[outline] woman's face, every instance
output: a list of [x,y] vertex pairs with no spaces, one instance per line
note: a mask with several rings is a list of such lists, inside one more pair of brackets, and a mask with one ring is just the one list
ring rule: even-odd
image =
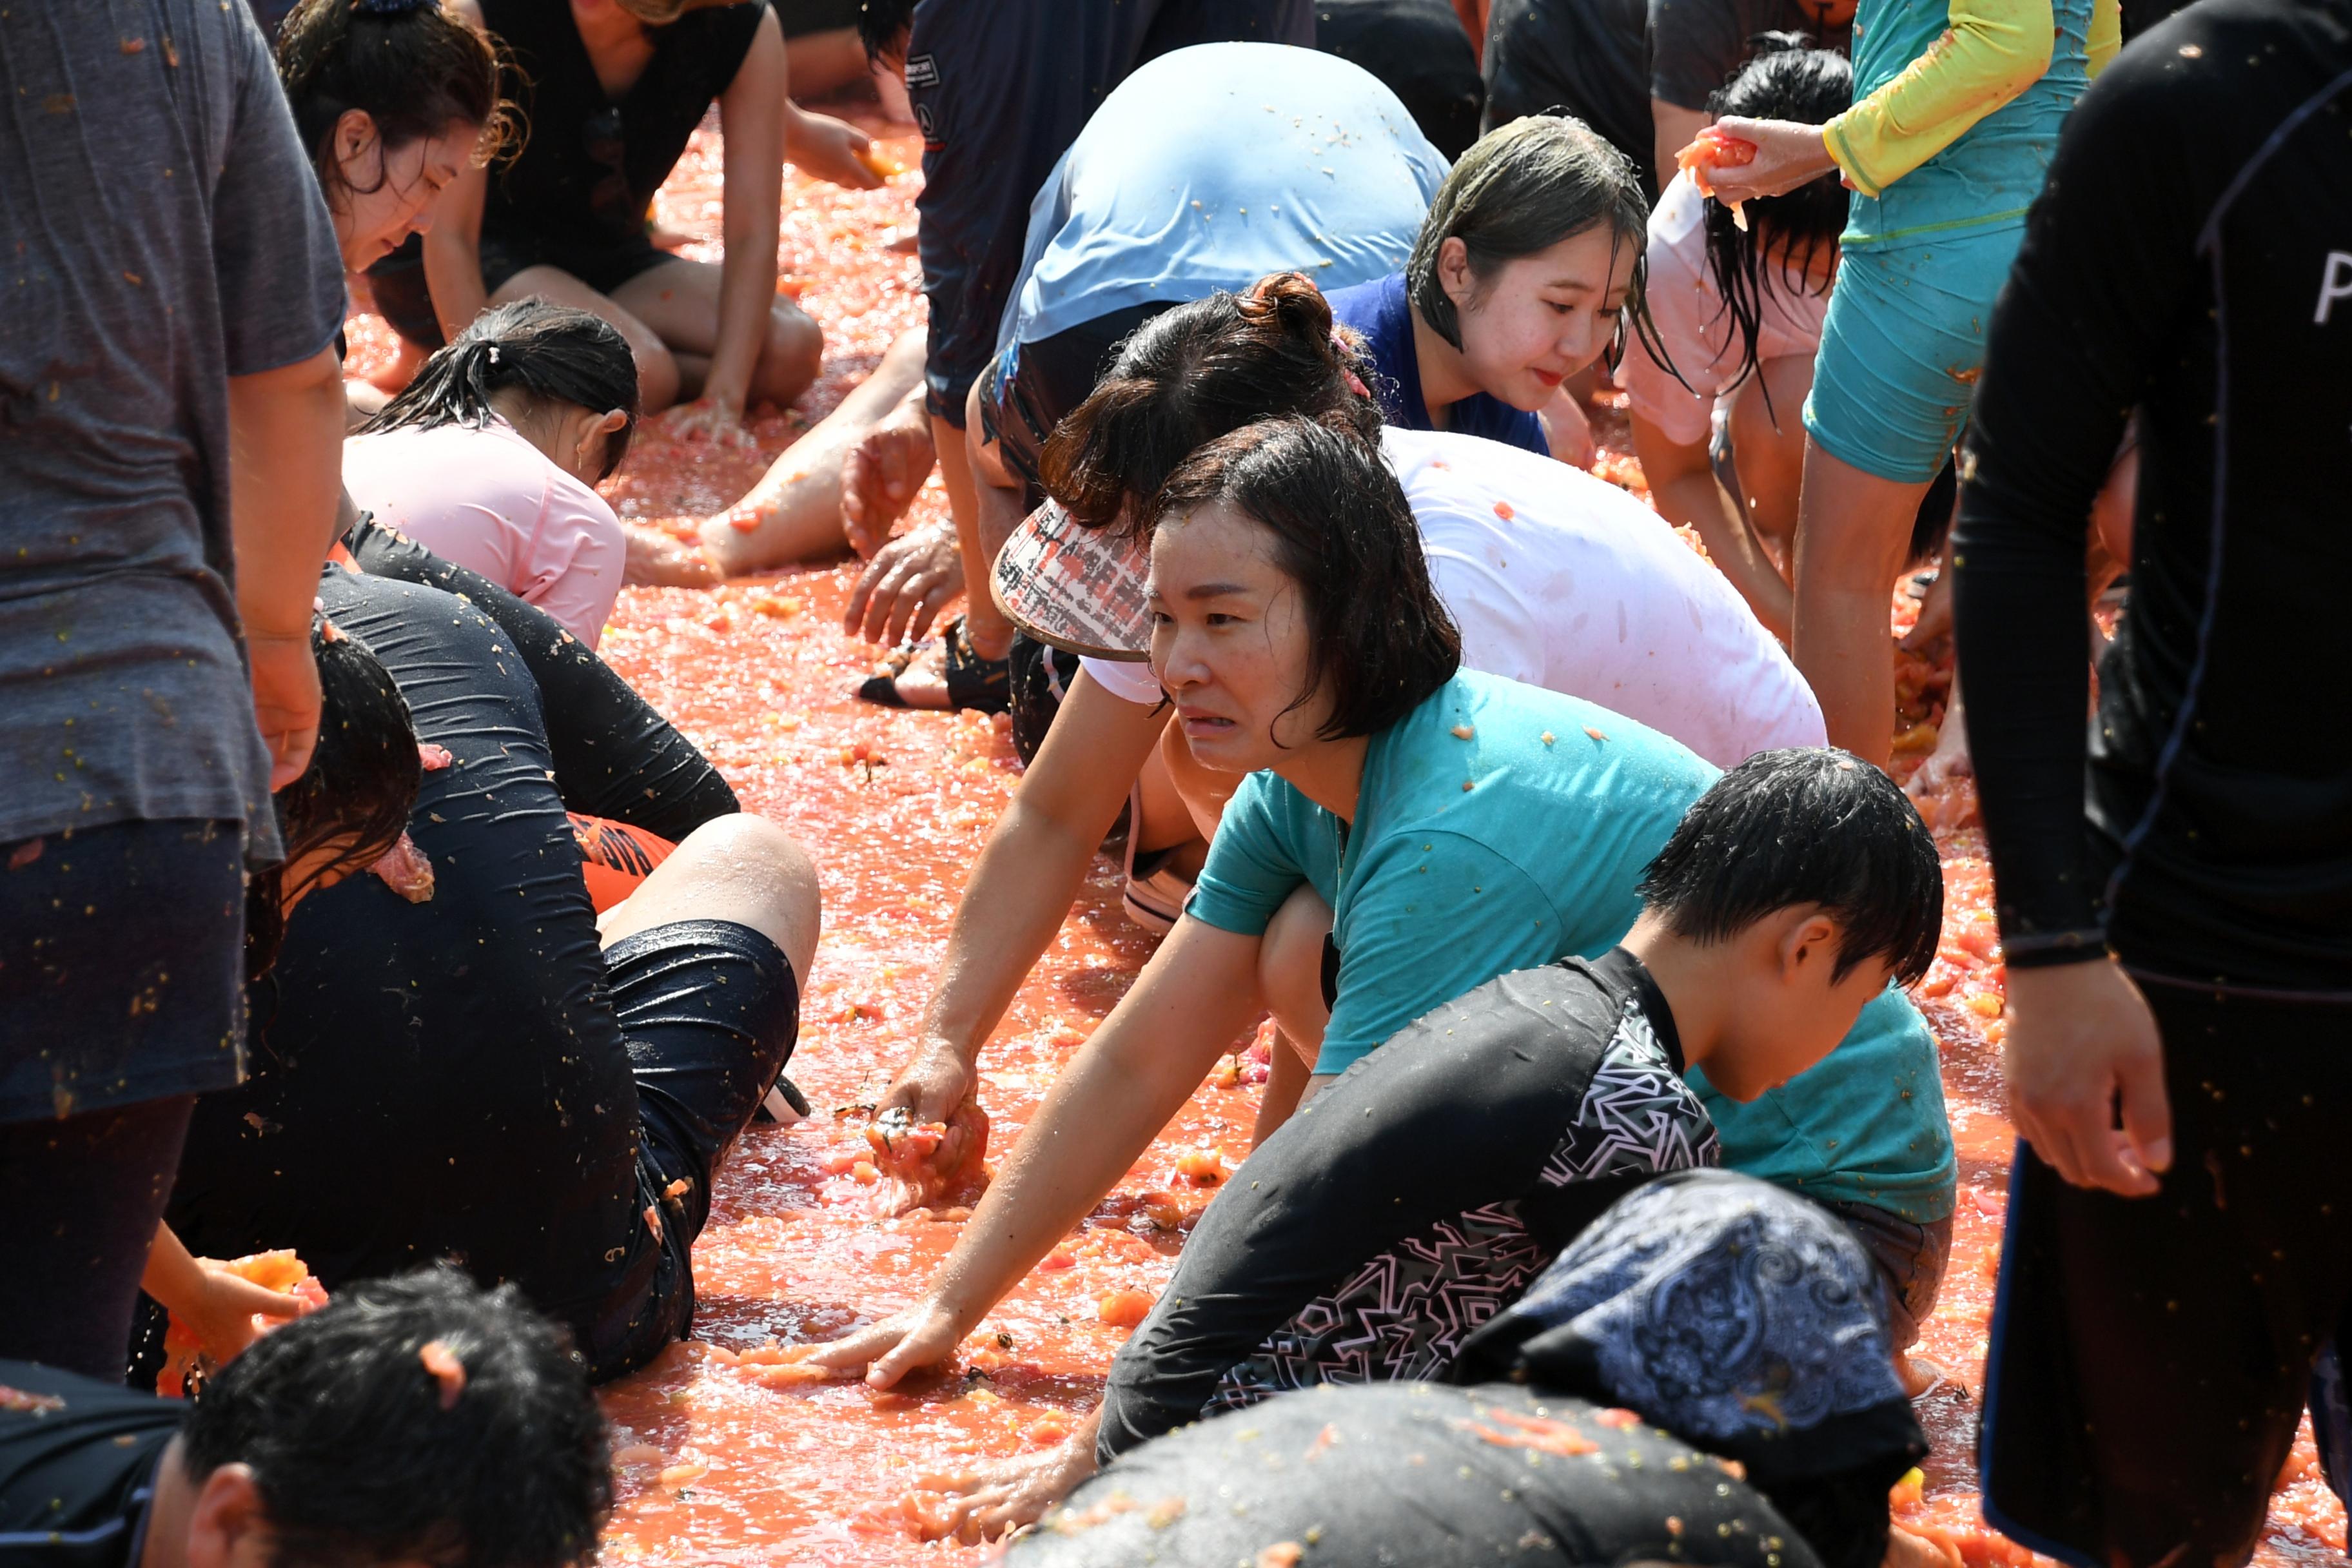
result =
[[1244,773],[1273,767],[1311,743],[1329,715],[1329,700],[1321,695],[1298,702],[1308,671],[1312,630],[1300,585],[1276,563],[1272,533],[1254,519],[1226,507],[1213,505],[1163,521],[1153,537],[1149,587],[1152,630],[1150,664],[1175,706],[1177,721],[1195,761],[1222,772]]
[[1531,255],[1507,261],[1482,280],[1473,276],[1462,241],[1449,238],[1440,249],[1439,281],[1455,307],[1465,367],[1485,392],[1522,411],[1536,411],[1552,400],[1566,378],[1596,361],[1615,339],[1632,282],[1638,242],[1622,239],[1603,222]]
[[415,140],[386,153],[373,120],[364,110],[346,110],[336,125],[332,150],[343,183],[327,193],[341,253],[347,270],[362,270],[391,252],[412,233],[430,228],[435,200],[463,172],[479,140],[480,127],[453,123],[436,137]]

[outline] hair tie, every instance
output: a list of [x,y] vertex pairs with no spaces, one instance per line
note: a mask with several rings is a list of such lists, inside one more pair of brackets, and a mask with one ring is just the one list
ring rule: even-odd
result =
[[499,361],[500,349],[499,344],[493,343],[488,346],[488,358],[490,363],[497,364]]
[[353,13],[382,16],[397,16],[437,5],[438,0],[353,0],[352,7]]

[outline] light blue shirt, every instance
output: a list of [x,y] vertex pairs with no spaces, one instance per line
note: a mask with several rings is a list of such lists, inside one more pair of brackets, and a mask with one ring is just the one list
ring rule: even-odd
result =
[[[1464,670],[1393,727],[1370,737],[1353,823],[1344,824],[1270,771],[1247,777],[1229,802],[1186,911],[1192,919],[1243,935],[1259,935],[1291,891],[1308,885],[1333,909],[1338,987],[1316,1071],[1333,1074],[1383,1045],[1407,1024],[1499,974],[1573,956],[1594,960],[1622,941],[1640,911],[1638,879],[1690,805],[1720,773],[1666,736],[1576,697]],[[1846,1039],[1823,1061],[1748,1105],[1727,1100],[1695,1069],[1689,1077],[1717,1123],[1726,1164],[1824,1201],[1866,1202],[1923,1225],[1950,1214],[1957,1172],[1932,1037],[1909,1001],[1893,991],[1871,1002]]]
[[1138,68],[1107,97],[1041,187],[1032,205],[1022,269],[1000,327],[997,347],[1037,342],[1115,311],[1157,300],[1183,302],[1244,287],[1269,273],[1297,269],[1326,290],[1382,277],[1404,266],[1447,164],[1391,91],[1360,67],[1313,50],[1258,43],[1217,43],[1174,50]]

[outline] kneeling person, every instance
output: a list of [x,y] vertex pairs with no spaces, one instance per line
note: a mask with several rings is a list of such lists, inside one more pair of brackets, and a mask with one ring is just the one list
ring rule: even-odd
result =
[[1718,1161],[1713,1124],[1682,1074],[1698,1067],[1722,1096],[1750,1102],[1826,1057],[1891,981],[1914,982],[1933,960],[1941,922],[1942,874],[1932,838],[1898,787],[1877,770],[1831,749],[1764,752],[1721,777],[1688,811],[1642,878],[1643,912],[1621,945],[1592,962],[1573,958],[1493,979],[1422,1018],[1358,1062],[1259,1148],[1202,1215],[1160,1302],[1113,1364],[1091,1458],[1080,1432],[1057,1479],[1061,1486],[1147,1439],[1213,1413],[1305,1385],[1446,1377],[1468,1333],[1503,1309],[1603,1209],[1656,1174]]
[[[168,1215],[193,1250],[220,1258],[290,1245],[331,1289],[448,1256],[485,1280],[509,1280],[573,1331],[593,1378],[614,1377],[647,1363],[691,1323],[691,1243],[707,1218],[712,1173],[783,1068],[796,1037],[798,990],[819,929],[815,873],[806,855],[772,824],[735,812],[733,795],[702,756],[582,645],[531,605],[392,536],[362,526],[351,538],[364,576],[331,569],[319,589],[329,616],[372,647],[407,699],[419,741],[448,762],[426,772],[408,830],[431,875],[404,896],[373,876],[313,893],[289,920],[278,968],[252,994],[253,1075],[198,1106]],[[680,841],[635,891],[600,918],[593,910],[568,807]]]

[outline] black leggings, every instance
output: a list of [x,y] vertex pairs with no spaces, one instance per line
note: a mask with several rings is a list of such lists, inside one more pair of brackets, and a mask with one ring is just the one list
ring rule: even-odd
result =
[[194,1099],[183,1096],[131,1104],[61,1120],[0,1124],[0,1251],[18,1286],[0,1294],[0,1358],[32,1361],[110,1382],[121,1381],[140,1280],[173,1184]]

